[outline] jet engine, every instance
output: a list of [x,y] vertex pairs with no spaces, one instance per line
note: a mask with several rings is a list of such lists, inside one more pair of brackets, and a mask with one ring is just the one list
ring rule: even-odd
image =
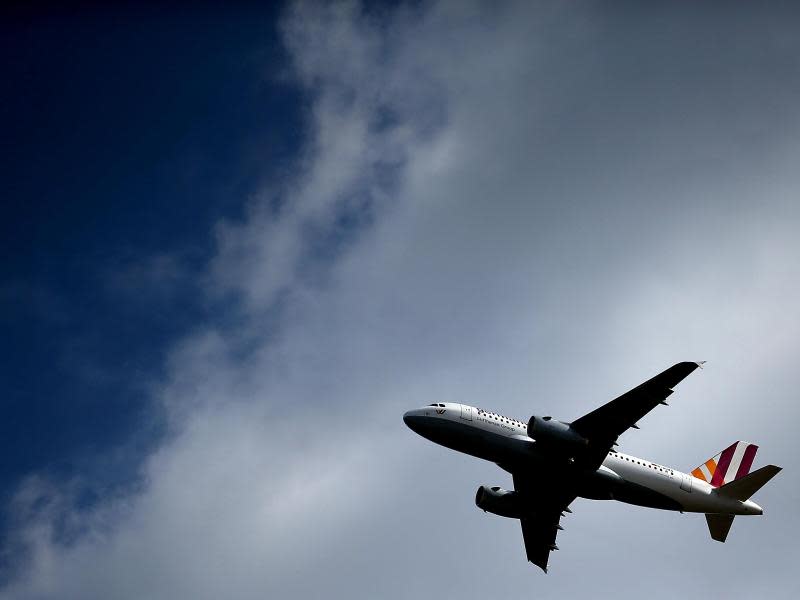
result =
[[501,516],[512,518],[521,518],[525,516],[526,512],[523,507],[520,496],[517,492],[506,490],[496,486],[491,487],[485,486],[480,486],[477,491],[475,501],[477,506],[483,510]]
[[569,424],[558,421],[549,416],[542,417],[536,416],[532,416],[529,421],[527,430],[528,436],[539,442],[549,445],[558,446],[566,450],[580,450],[584,448],[588,445],[588,440],[573,430]]

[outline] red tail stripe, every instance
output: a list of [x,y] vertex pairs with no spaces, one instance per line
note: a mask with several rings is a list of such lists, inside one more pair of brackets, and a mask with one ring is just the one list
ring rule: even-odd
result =
[[751,444],[746,448],[742,460],[736,475],[735,479],[738,479],[748,474],[754,459],[758,446]]
[[720,487],[724,482],[725,475],[729,467],[737,445],[737,443],[735,443],[725,450],[722,453],[713,477],[711,483],[712,487]]

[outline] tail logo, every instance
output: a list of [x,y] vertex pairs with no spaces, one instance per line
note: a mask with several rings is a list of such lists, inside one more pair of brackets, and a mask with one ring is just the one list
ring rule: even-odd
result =
[[709,483],[714,487],[718,487],[747,475],[752,465],[758,446],[741,441],[737,441],[727,448],[692,471],[692,475],[696,478]]

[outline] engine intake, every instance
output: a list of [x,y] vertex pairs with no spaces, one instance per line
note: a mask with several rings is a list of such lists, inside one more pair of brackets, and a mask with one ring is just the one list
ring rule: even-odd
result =
[[517,492],[506,490],[496,486],[491,487],[487,486],[480,486],[477,491],[475,501],[476,505],[483,510],[501,516],[520,519],[526,516],[528,511],[524,509],[520,496]]
[[569,424],[554,419],[548,416],[542,417],[536,416],[532,416],[529,421],[527,430],[528,436],[539,442],[560,447],[569,450],[579,450],[585,448],[588,444],[588,440],[573,430]]

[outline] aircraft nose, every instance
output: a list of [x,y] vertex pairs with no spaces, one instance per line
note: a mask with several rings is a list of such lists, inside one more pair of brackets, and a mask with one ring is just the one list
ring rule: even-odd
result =
[[406,425],[413,431],[418,432],[423,418],[417,410],[412,410],[406,412],[403,416],[403,420]]

